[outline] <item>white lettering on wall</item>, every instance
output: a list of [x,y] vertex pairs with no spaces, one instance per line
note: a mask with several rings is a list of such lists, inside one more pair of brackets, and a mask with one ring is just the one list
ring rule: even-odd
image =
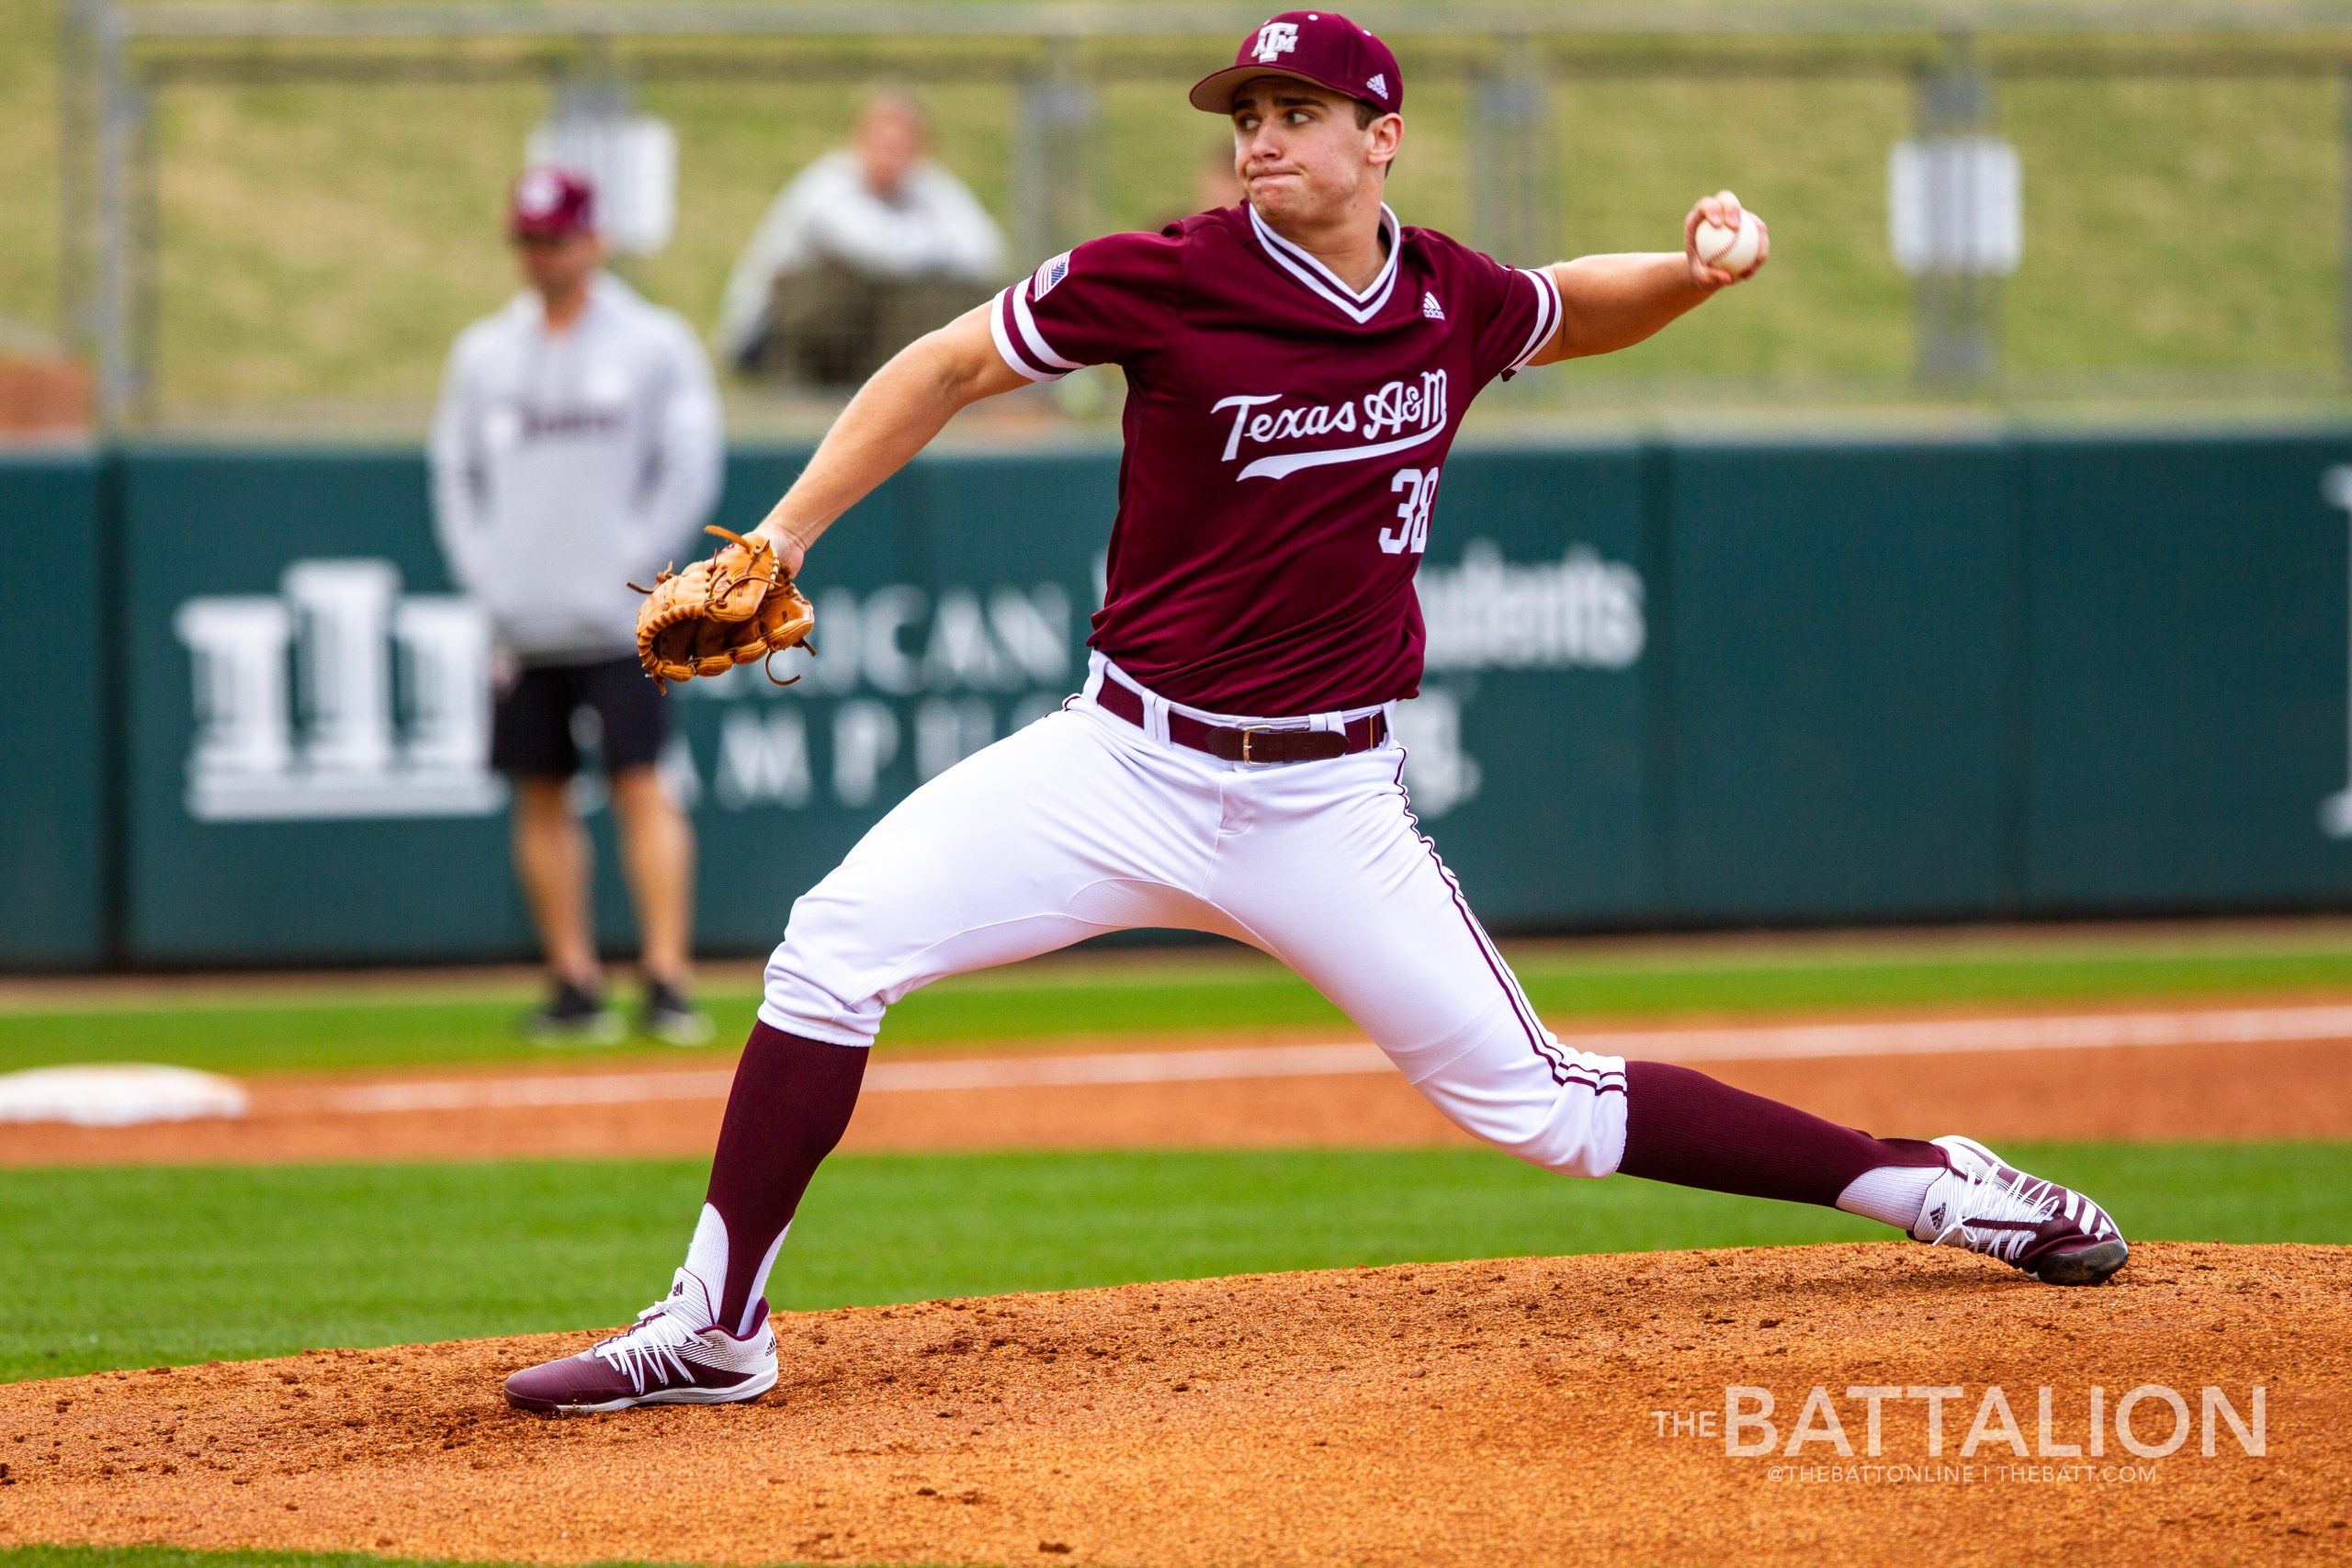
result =
[[[2322,832],[2330,839],[2352,839],[2352,761],[2347,761],[2347,782],[2343,788],[2326,795],[2320,803],[2318,815]],[[2352,518],[2352,465],[2332,465],[2322,471],[2319,483],[2320,494],[2326,504]],[[2352,702],[2352,677],[2347,677],[2347,700]]]
[[796,807],[808,804],[814,787],[803,714],[791,708],[758,712],[738,707],[727,712],[722,720],[713,794],[717,805],[732,811],[755,807]]
[[[1445,678],[1480,671],[1578,668],[1623,671],[1637,663],[1646,641],[1644,583],[1632,565],[1606,560],[1588,545],[1570,546],[1558,559],[1528,563],[1509,562],[1492,540],[1472,539],[1456,567],[1422,566],[1416,584],[1427,630],[1426,668],[1431,678],[1418,698],[1399,705],[1396,727],[1408,756],[1405,776],[1417,810],[1425,819],[1442,817],[1477,796],[1482,767],[1467,749],[1464,709],[1476,682],[1448,684]],[[1399,529],[1382,537],[1404,548],[1420,536]],[[1428,488],[1435,490],[1436,470],[1431,469]]]
[[1427,663],[1430,671],[1561,668],[1628,669],[1638,660],[1645,645],[1645,589],[1639,573],[1632,565],[1606,560],[1588,545],[1571,546],[1558,560],[1523,564],[1508,562],[1493,542],[1478,538],[1466,545],[1458,567],[1424,566],[1416,583],[1427,629]]
[[775,686],[751,666],[676,688],[690,699],[730,702],[769,696],[782,698],[843,695],[864,691],[892,696],[1018,692],[1050,687],[1066,695],[1079,680],[1079,647],[1071,595],[1061,584],[1047,582],[1029,586],[954,587],[933,595],[912,584],[893,582],[864,592],[843,588],[826,589],[816,597],[815,656],[792,655],[789,672],[805,678],[793,687]]
[[833,794],[838,804],[857,808],[872,803],[877,792],[882,773],[895,760],[900,746],[899,722],[890,707],[876,700],[860,698],[842,703],[833,716],[832,735],[833,763],[832,775]]
[[281,576],[282,596],[226,595],[189,598],[174,614],[174,629],[193,658],[197,732],[187,762],[187,808],[204,821],[475,816],[498,810],[505,799],[504,784],[487,769],[490,630],[480,610],[464,600],[442,595],[401,596],[398,570],[380,558],[298,560]]
[[1442,817],[1477,795],[1481,779],[1481,765],[1464,749],[1463,700],[1459,693],[1442,686],[1424,686],[1419,695],[1396,706],[1397,737],[1407,752],[1405,781],[1417,813],[1428,820]]
[[919,703],[914,715],[915,743],[914,761],[918,778],[928,781],[995,739],[993,705],[984,698],[933,698]]

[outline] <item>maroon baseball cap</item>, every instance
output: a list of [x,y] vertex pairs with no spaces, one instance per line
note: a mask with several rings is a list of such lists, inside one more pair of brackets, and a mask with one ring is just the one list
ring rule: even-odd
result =
[[1387,114],[1402,110],[1402,77],[1395,54],[1378,38],[1334,11],[1289,11],[1272,18],[1242,40],[1232,66],[1204,77],[1191,89],[1190,101],[1196,108],[1221,115],[1231,113],[1233,93],[1247,81],[1271,74],[1300,79],[1352,98],[1367,101]]
[[526,168],[514,181],[510,197],[508,225],[510,236],[517,239],[596,231],[594,186],[584,175],[551,164]]

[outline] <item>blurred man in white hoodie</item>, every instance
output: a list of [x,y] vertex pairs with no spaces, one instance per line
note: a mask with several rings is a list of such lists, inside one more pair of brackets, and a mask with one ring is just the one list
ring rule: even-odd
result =
[[707,358],[687,323],[605,273],[593,187],[570,170],[534,167],[514,182],[508,222],[527,288],[459,336],[450,357],[430,447],[437,533],[453,578],[491,615],[500,647],[491,759],[514,783],[514,856],[550,970],[551,996],[527,1025],[545,1043],[616,1041],[624,1027],[607,1002],[591,919],[592,853],[568,787],[580,764],[574,720],[593,712],[641,939],[644,1031],[677,1044],[701,1043],[711,1028],[688,998],[693,829],[655,769],[667,734],[662,699],[634,658],[635,581],[648,583],[665,562],[689,556],[719,490],[723,435],[719,405]]
[[858,112],[848,145],[823,155],[797,174],[776,197],[730,273],[716,336],[719,351],[732,367],[751,375],[777,375],[813,386],[854,389],[899,349],[989,296],[1004,262],[1001,231],[962,181],[930,156],[928,125],[917,102],[902,92],[885,89],[871,96]]

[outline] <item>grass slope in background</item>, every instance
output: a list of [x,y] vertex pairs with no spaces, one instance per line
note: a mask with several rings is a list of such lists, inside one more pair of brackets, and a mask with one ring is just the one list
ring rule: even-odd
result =
[[[660,1294],[682,1254],[707,1168],[702,1161],[0,1171],[0,1381],[164,1362],[270,1356],[322,1346],[401,1343],[613,1325]],[[1237,1273],[1490,1257],[1886,1238],[1883,1228],[1830,1211],[1724,1197],[1633,1180],[1573,1182],[1476,1149],[1361,1152],[1178,1152],[843,1157],[830,1164],[800,1215],[775,1281],[775,1304],[787,1310]],[[2352,1243],[2352,1144],[2205,1145],[2027,1145],[2003,1150],[2030,1168],[2096,1193],[2136,1238]]]
[[[500,196],[550,96],[544,81],[405,82],[393,73],[379,81],[176,82],[155,96],[160,392],[168,406],[202,420],[228,408],[431,397],[450,338],[513,287],[497,225]],[[1999,127],[2024,160],[2025,251],[2003,310],[2008,362],[2019,371],[2223,367],[2325,368],[2335,350],[2337,232],[2312,217],[2313,194],[2334,190],[2339,138],[2334,79],[2234,75],[1996,77]],[[1521,383],[1511,395],[1617,401],[1626,376],[1859,376],[1898,388],[1913,352],[1911,296],[1885,241],[1886,154],[1915,121],[1914,89],[1895,52],[1879,73],[1770,79],[1698,64],[1676,76],[1609,73],[1587,39],[1585,67],[1554,83],[1548,128],[1556,143],[1555,233],[1511,261],[1669,243],[1690,198],[1728,184],[1771,218],[1776,254],[1768,284],[1712,307],[1704,331],[1672,331],[1637,350]],[[668,248],[629,268],[651,296],[707,325],[733,258],[782,181],[838,140],[865,77],[933,60],[925,88],[941,156],[1000,217],[1011,217],[1016,101],[989,58],[1035,51],[1019,41],[912,39],[839,71],[783,65],[755,80],[642,82],[638,101],[673,125],[680,143],[677,231]],[[11,0],[0,8],[0,96],[18,111],[0,158],[12,220],[0,228],[0,314],[49,325],[57,316],[56,30],[62,0]],[[1182,90],[1219,49],[1208,38],[1170,47],[1165,75],[1102,82],[1090,231],[1151,226],[1192,207],[1194,175],[1217,141],[1218,123],[1184,107]],[[1407,145],[1389,192],[1404,218],[1498,245],[1473,221],[1466,175],[1481,137],[1459,75],[1429,68],[1417,74]],[[1044,237],[1013,234],[1008,275],[1035,264]],[[1406,43],[1408,71],[1452,45]]]
[[[2352,987],[2352,945],[2340,937],[2186,942],[2177,937],[1964,946],[1929,942],[1839,949],[1814,942],[1740,953],[1719,947],[1643,953],[1577,951],[1558,946],[1513,947],[1511,960],[1535,1006],[1557,1026],[1582,1021],[1912,1006],[2153,1000]],[[237,1074],[557,1059],[518,1040],[514,1023],[533,995],[522,985],[420,979],[359,983],[330,1000],[312,984],[238,995],[232,982],[201,998],[156,998],[133,1004],[0,1008],[0,1072],[76,1061],[161,1061]],[[1352,1038],[1352,1026],[1304,981],[1261,956],[1184,956],[1020,966],[940,983],[893,1008],[882,1037],[888,1045],[1009,1043],[1102,1035],[1310,1028]],[[733,1050],[748,1029],[757,995],[739,987],[708,994],[721,1050]],[[651,1047],[664,1062],[683,1059],[674,1048]]]

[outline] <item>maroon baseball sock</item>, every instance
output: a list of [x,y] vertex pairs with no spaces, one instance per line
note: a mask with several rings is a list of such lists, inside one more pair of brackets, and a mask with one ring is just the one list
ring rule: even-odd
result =
[[[718,1297],[712,1303],[712,1321],[739,1336],[750,1331],[775,1252],[816,1168],[839,1143],[855,1104],[870,1049],[808,1040],[756,1021],[736,1070],[716,1149],[704,1214],[688,1264]],[[724,1231],[723,1280],[711,1280],[695,1263],[709,1259],[713,1216]]]
[[[1841,1195],[1864,1173],[1889,1168],[1944,1168],[1943,1152],[1921,1140],[1879,1138],[1724,1084],[1680,1066],[1631,1060],[1626,1066],[1627,1134],[1621,1173],[1698,1189],[1837,1207]],[[1860,1207],[1855,1211],[1899,1224],[1892,1214]]]

